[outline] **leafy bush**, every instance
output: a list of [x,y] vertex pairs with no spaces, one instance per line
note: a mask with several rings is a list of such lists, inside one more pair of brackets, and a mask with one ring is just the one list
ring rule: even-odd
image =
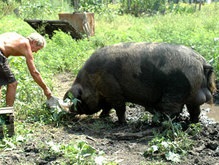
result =
[[60,5],[60,1],[54,0],[53,1],[49,0],[22,0],[22,4],[19,7],[19,16],[24,19],[58,19],[58,13],[63,11],[64,10],[72,10],[67,2],[63,1],[62,0]]
[[145,153],[143,154],[146,156],[153,156],[153,158],[157,158],[160,157],[173,162],[178,163],[181,161],[181,157],[185,156],[187,153],[192,147],[194,143],[189,137],[191,136],[189,135],[194,135],[200,133],[200,125],[198,124],[192,124],[187,130],[187,131],[182,130],[182,126],[180,123],[176,123],[169,120],[170,121],[165,121],[162,123],[163,129],[164,130],[160,133],[156,133],[154,137],[149,143],[149,147]]
[[[88,51],[92,51],[92,48],[93,49],[89,43],[86,39],[84,40],[75,41],[75,40],[71,38],[71,36],[60,31],[56,31],[56,33],[53,37],[51,41],[48,42],[47,47],[48,48],[44,49],[40,56],[36,57],[41,61],[41,65],[43,65],[49,69],[54,71],[52,72],[54,73],[66,71],[70,71],[76,73],[77,73],[80,68],[85,61],[90,55]],[[45,64],[43,61],[47,61],[49,62]]]
[[122,10],[126,13],[130,13],[136,16],[138,16],[142,14],[154,14],[158,12],[164,12],[165,10],[165,4],[166,4],[165,0],[149,0],[145,1],[139,0],[131,0],[133,1],[128,0],[124,0],[123,2],[122,0],[122,7],[121,5]]
[[89,165],[95,164],[95,156],[99,153],[96,150],[84,142],[80,142],[75,144],[75,142],[72,143],[74,144],[63,145],[59,148],[64,151],[65,151],[64,157],[68,159],[69,160],[69,164],[76,164],[74,163],[81,164],[91,164]]
[[0,12],[1,10],[0,15],[0,19],[5,16],[10,14],[14,12],[17,12],[15,10],[17,6],[18,8],[18,4],[17,3],[13,1],[8,1],[10,2],[6,3],[2,1],[0,1]]

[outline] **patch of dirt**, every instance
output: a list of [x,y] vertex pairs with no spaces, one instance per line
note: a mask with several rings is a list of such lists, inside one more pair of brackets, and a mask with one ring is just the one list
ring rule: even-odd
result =
[[[111,118],[101,119],[97,115],[89,116],[81,116],[72,119],[73,121],[64,127],[58,127],[39,125],[37,130],[32,133],[32,137],[30,141],[25,142],[25,144],[19,148],[0,153],[0,164],[36,164],[60,164],[66,162],[60,157],[50,157],[42,158],[43,151],[39,149],[39,143],[46,145],[50,141],[58,143],[67,143],[73,140],[81,140],[86,142],[97,150],[104,152],[107,162],[112,161],[116,162],[120,165],[137,165],[150,164],[153,162],[151,157],[144,157],[144,153],[148,148],[148,143],[154,136],[153,132],[158,132],[162,130],[158,127],[146,124],[140,120],[147,113],[141,106],[131,105],[127,107],[126,115],[128,123],[127,125],[118,125],[116,115],[113,110],[110,117]],[[184,165],[219,165],[219,124],[207,118],[205,109],[203,109],[201,120],[203,124],[203,130],[197,135],[191,137],[196,143],[192,150],[188,152],[187,156],[183,157],[182,161],[177,164]],[[62,98],[67,90],[69,89],[73,82],[73,77],[69,74],[61,74],[54,77],[56,86],[54,87],[57,91],[53,92],[58,94],[57,97]],[[174,164],[164,160],[160,160],[160,164]],[[31,124],[29,124],[30,130],[31,128]]]
[[64,95],[71,86],[73,84],[74,78],[72,74],[70,73],[60,73],[62,74],[57,74],[53,79],[55,86],[52,88],[54,88],[53,90],[53,94],[59,98],[62,99]]

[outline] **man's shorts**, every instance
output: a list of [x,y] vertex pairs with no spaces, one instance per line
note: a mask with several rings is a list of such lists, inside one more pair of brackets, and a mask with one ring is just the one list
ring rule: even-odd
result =
[[14,75],[11,71],[9,67],[7,58],[5,57],[1,51],[0,49],[0,86],[9,84],[15,82],[16,80]]

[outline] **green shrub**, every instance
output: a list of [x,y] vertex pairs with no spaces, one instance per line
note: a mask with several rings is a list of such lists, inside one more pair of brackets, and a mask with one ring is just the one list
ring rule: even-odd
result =
[[65,10],[70,10],[69,5],[67,7],[67,3],[65,1],[61,1],[61,3],[60,5],[60,1],[54,0],[53,1],[47,0],[22,0],[22,4],[19,7],[19,14],[21,18],[26,19],[44,19],[42,20],[51,19],[58,19],[58,13],[61,12],[65,11],[66,12]]
[[168,121],[164,121],[162,124],[163,129],[162,133],[159,133],[155,134],[154,138],[149,142],[149,148],[145,151],[144,155],[147,157],[149,156],[153,158],[162,158],[172,162],[178,163],[180,162],[182,157],[186,155],[188,150],[192,149],[193,143],[194,145],[194,141],[191,140],[190,135],[194,135],[200,133],[200,126],[199,124],[195,125],[190,125],[190,127],[186,130],[188,131],[183,131],[180,123],[175,123],[170,120]]
[[0,19],[7,15],[13,14],[15,11],[15,10],[18,6],[18,4],[16,2],[12,1],[10,1],[7,3],[3,1],[0,1],[0,12],[1,10],[0,15]]

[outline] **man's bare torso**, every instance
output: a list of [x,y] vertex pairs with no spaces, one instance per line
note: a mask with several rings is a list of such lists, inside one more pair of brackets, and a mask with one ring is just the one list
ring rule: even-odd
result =
[[22,52],[25,47],[26,47],[26,43],[28,42],[28,39],[14,32],[9,32],[1,34],[0,35],[0,49],[4,55],[5,57],[9,57],[10,55],[15,56],[23,56]]

